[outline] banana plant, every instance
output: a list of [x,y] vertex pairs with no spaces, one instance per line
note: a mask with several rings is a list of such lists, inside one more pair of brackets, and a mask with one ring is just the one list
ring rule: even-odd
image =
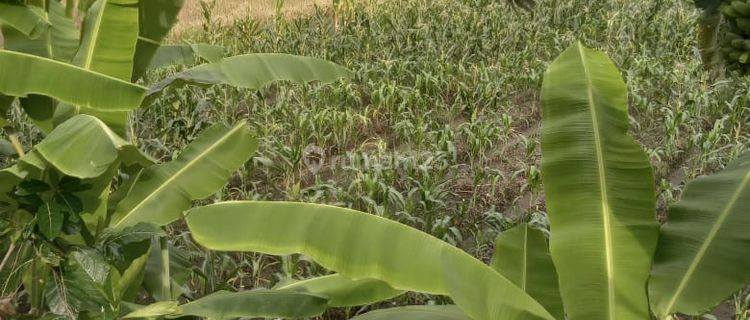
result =
[[721,172],[689,183],[681,200],[669,209],[669,221],[660,228],[656,220],[654,180],[648,157],[629,134],[626,86],[613,62],[606,55],[577,43],[565,51],[547,70],[542,89],[542,168],[550,227],[548,240],[544,232],[523,224],[498,236],[492,262],[489,266],[457,248],[413,228],[380,217],[345,208],[309,203],[244,201],[217,203],[188,210],[185,217],[194,240],[210,250],[258,252],[275,255],[303,254],[328,269],[350,279],[376,279],[394,289],[449,296],[456,305],[436,306],[413,306],[374,311],[354,319],[473,319],[477,320],[550,319],[672,319],[678,314],[701,315],[750,282],[750,255],[750,238],[746,230],[750,223],[750,153],[746,153]]
[[[12,142],[2,144],[14,153],[9,166],[0,171],[0,318],[21,318],[115,319],[156,314],[175,316],[234,317],[303,317],[322,313],[327,307],[366,303],[402,293],[379,282],[351,280],[337,275],[304,281],[284,288],[247,292],[220,292],[177,306],[189,270],[178,265],[179,250],[168,243],[162,227],[180,218],[195,200],[207,199],[223,188],[228,178],[248,161],[257,147],[257,139],[244,122],[212,125],[169,162],[158,163],[139,149],[129,129],[132,110],[146,107],[167,88],[177,85],[228,85],[256,90],[276,81],[329,83],[352,75],[350,71],[331,62],[309,57],[280,54],[249,54],[226,58],[222,47],[200,44],[162,45],[183,5],[183,0],[135,0],[51,1],[3,1],[0,5],[0,22],[5,43],[0,54],[0,122]],[[13,130],[14,122],[7,118],[10,108],[21,108],[46,137],[36,145],[22,145]],[[144,86],[143,76],[150,70],[177,64],[194,65],[149,87]],[[146,307],[134,304],[142,291],[160,302]],[[239,309],[225,306],[243,304]],[[83,19],[79,27],[74,17]]]
[[702,11],[697,23],[698,44],[704,69],[714,74],[718,74],[716,69],[721,63],[721,56],[719,53],[719,43],[722,33],[721,33],[724,20],[719,8],[722,3],[727,1],[721,0],[695,0],[694,3],[697,9]]

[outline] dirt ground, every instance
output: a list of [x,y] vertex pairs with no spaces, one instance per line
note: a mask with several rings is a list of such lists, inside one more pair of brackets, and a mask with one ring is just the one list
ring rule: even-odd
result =
[[[227,23],[244,16],[252,16],[262,20],[275,16],[277,3],[281,0],[203,0],[210,8],[213,4],[212,16],[214,21],[220,23]],[[173,31],[175,35],[179,35],[185,30],[199,26],[203,21],[202,8],[200,4],[201,0],[186,0],[185,5],[180,15],[180,19],[178,24]],[[333,0],[282,0],[283,7],[283,14],[289,16],[293,16],[301,14],[313,9],[315,5],[322,6],[329,6]]]

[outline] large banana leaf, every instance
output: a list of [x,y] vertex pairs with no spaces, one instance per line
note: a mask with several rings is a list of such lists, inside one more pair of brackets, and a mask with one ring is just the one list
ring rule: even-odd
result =
[[433,305],[431,306],[410,306],[378,310],[372,311],[355,317],[350,320],[472,320],[462,312],[460,308],[450,305]]
[[187,65],[195,63],[200,58],[210,62],[216,62],[223,58],[224,48],[220,46],[204,44],[185,44],[183,45],[164,45],[159,47],[147,69],[150,70],[176,65]]
[[177,21],[177,17],[184,3],[184,0],[149,0],[149,1],[139,1],[140,27],[137,48],[134,59],[133,82],[141,77],[149,66],[154,56],[164,39]]
[[230,176],[251,157],[257,147],[257,142],[243,121],[230,128],[220,123],[207,130],[184,150],[177,159],[171,162],[150,167],[140,174],[129,195],[120,201],[113,215],[111,225],[115,228],[121,228],[143,222],[164,225],[176,220],[190,206],[192,201],[208,197],[223,187]]
[[564,319],[564,313],[559,291],[557,274],[550,255],[546,237],[544,233],[524,223],[501,234],[495,241],[495,249],[491,263],[491,267],[521,288],[538,301],[558,319]]
[[652,306],[657,315],[663,319],[669,314],[678,313],[699,315],[708,310],[750,282],[750,235],[748,231],[750,225],[750,153],[746,153],[722,171],[713,175],[699,178],[688,185],[680,201],[669,209],[669,222],[663,227],[655,259],[655,263],[649,285]]
[[27,36],[34,38],[39,37],[49,26],[49,22],[46,18],[45,12],[40,8],[12,2],[4,1],[0,3],[0,23],[9,25],[10,26]]
[[86,115],[80,115],[70,119],[53,130],[36,148],[41,156],[61,172],[69,176],[85,179],[98,177],[108,170],[128,143],[114,133],[100,120],[94,117]]
[[[118,78],[124,81],[130,81],[132,74],[134,57],[138,35],[139,16],[138,9],[138,0],[96,0],[88,10],[82,31],[83,37],[80,48],[74,59],[74,63],[82,68]],[[95,116],[103,121],[120,135],[127,136],[128,111],[98,110],[81,106],[61,104],[55,112],[54,123],[60,123],[77,114],[87,114]]]
[[223,291],[218,292],[197,300],[180,306],[182,310],[179,316],[189,315],[203,317],[210,319],[226,319],[242,317],[291,318],[313,317],[321,314],[327,309],[327,298],[305,293],[270,290],[254,290],[234,293]]
[[85,69],[94,71],[126,81],[130,81],[136,44],[138,36],[138,0],[97,0],[89,9],[82,29],[83,39],[79,50],[74,59],[75,64]]
[[[48,17],[51,27],[46,29],[41,36],[32,39],[18,31],[4,27],[3,31],[5,38],[5,49],[53,59],[64,62],[69,62],[77,50],[79,42],[79,33],[73,20],[65,15],[65,10],[58,1],[49,1],[49,13],[43,13]],[[57,102],[46,96],[32,94],[25,98],[20,98],[20,105],[35,124],[45,133],[49,133],[54,125],[52,120]]]
[[272,82],[285,80],[300,83],[315,81],[326,83],[333,82],[341,78],[350,77],[352,72],[343,67],[325,60],[309,57],[291,55],[287,54],[263,53],[259,54],[249,54],[225,58],[213,63],[201,65],[177,74],[158,83],[149,90],[150,99],[159,94],[166,88],[173,85],[200,84],[206,85],[213,84],[226,84],[241,88],[258,89]]
[[326,297],[330,307],[344,307],[364,305],[390,299],[400,295],[404,292],[403,291],[392,289],[387,283],[373,279],[352,280],[338,274],[324,276],[300,281],[274,288],[280,290],[286,290],[311,293]]
[[496,320],[521,319],[554,319],[540,304],[504,277],[463,251],[422,232],[399,223],[368,214],[348,209],[314,204],[279,202],[228,202],[193,209],[187,213],[187,222],[194,238],[198,243],[212,250],[229,251],[251,251],[279,255],[298,253],[305,254],[323,266],[351,279],[380,279],[395,289],[449,295],[471,318]]
[[254,290],[237,292],[220,291],[199,299],[176,307],[175,303],[159,302],[135,311],[125,316],[124,318],[135,318],[164,316],[168,318],[175,318],[189,316],[195,316],[215,320],[241,318],[294,318],[313,317],[321,314],[327,309],[327,299],[316,295],[282,290]]
[[92,108],[113,111],[126,111],[139,107],[144,97],[145,91],[143,87],[108,76],[90,71],[71,65],[45,58],[22,53],[0,50],[0,93],[12,96],[24,97],[30,94],[40,94],[50,96],[61,101]]
[[652,170],[647,157],[640,147],[628,134],[628,121],[626,87],[615,66],[607,56],[577,43],[565,51],[549,68],[544,79],[542,93],[542,168],[551,232],[550,244],[553,260],[559,275],[559,281],[565,309],[570,319],[648,319],[650,315],[646,290],[646,284],[658,235],[658,227],[655,221],[655,195]]

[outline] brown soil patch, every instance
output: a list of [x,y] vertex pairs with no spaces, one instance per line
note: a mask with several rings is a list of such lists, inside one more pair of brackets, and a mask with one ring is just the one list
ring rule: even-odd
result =
[[[214,0],[214,4],[212,12],[212,19],[214,23],[223,24],[231,23],[233,21],[250,16],[259,19],[266,19],[273,18],[276,14],[278,0]],[[179,35],[186,30],[198,27],[204,22],[200,0],[186,0],[178,22],[173,31],[175,35]],[[281,13],[287,17],[295,17],[313,11],[316,5],[321,7],[330,6],[333,0],[283,0]],[[203,0],[211,6],[212,0]]]

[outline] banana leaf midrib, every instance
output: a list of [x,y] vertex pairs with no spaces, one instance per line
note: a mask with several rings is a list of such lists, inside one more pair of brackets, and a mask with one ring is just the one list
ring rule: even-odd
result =
[[609,205],[608,201],[605,162],[600,129],[597,111],[597,106],[594,99],[593,84],[587,63],[584,47],[579,42],[578,49],[586,80],[588,100],[592,123],[592,130],[594,134],[594,141],[597,159],[597,171],[599,179],[602,216],[602,222],[604,226],[605,253],[608,284],[608,311],[610,319],[616,319],[615,311],[614,278],[615,277],[612,251],[613,247]]

